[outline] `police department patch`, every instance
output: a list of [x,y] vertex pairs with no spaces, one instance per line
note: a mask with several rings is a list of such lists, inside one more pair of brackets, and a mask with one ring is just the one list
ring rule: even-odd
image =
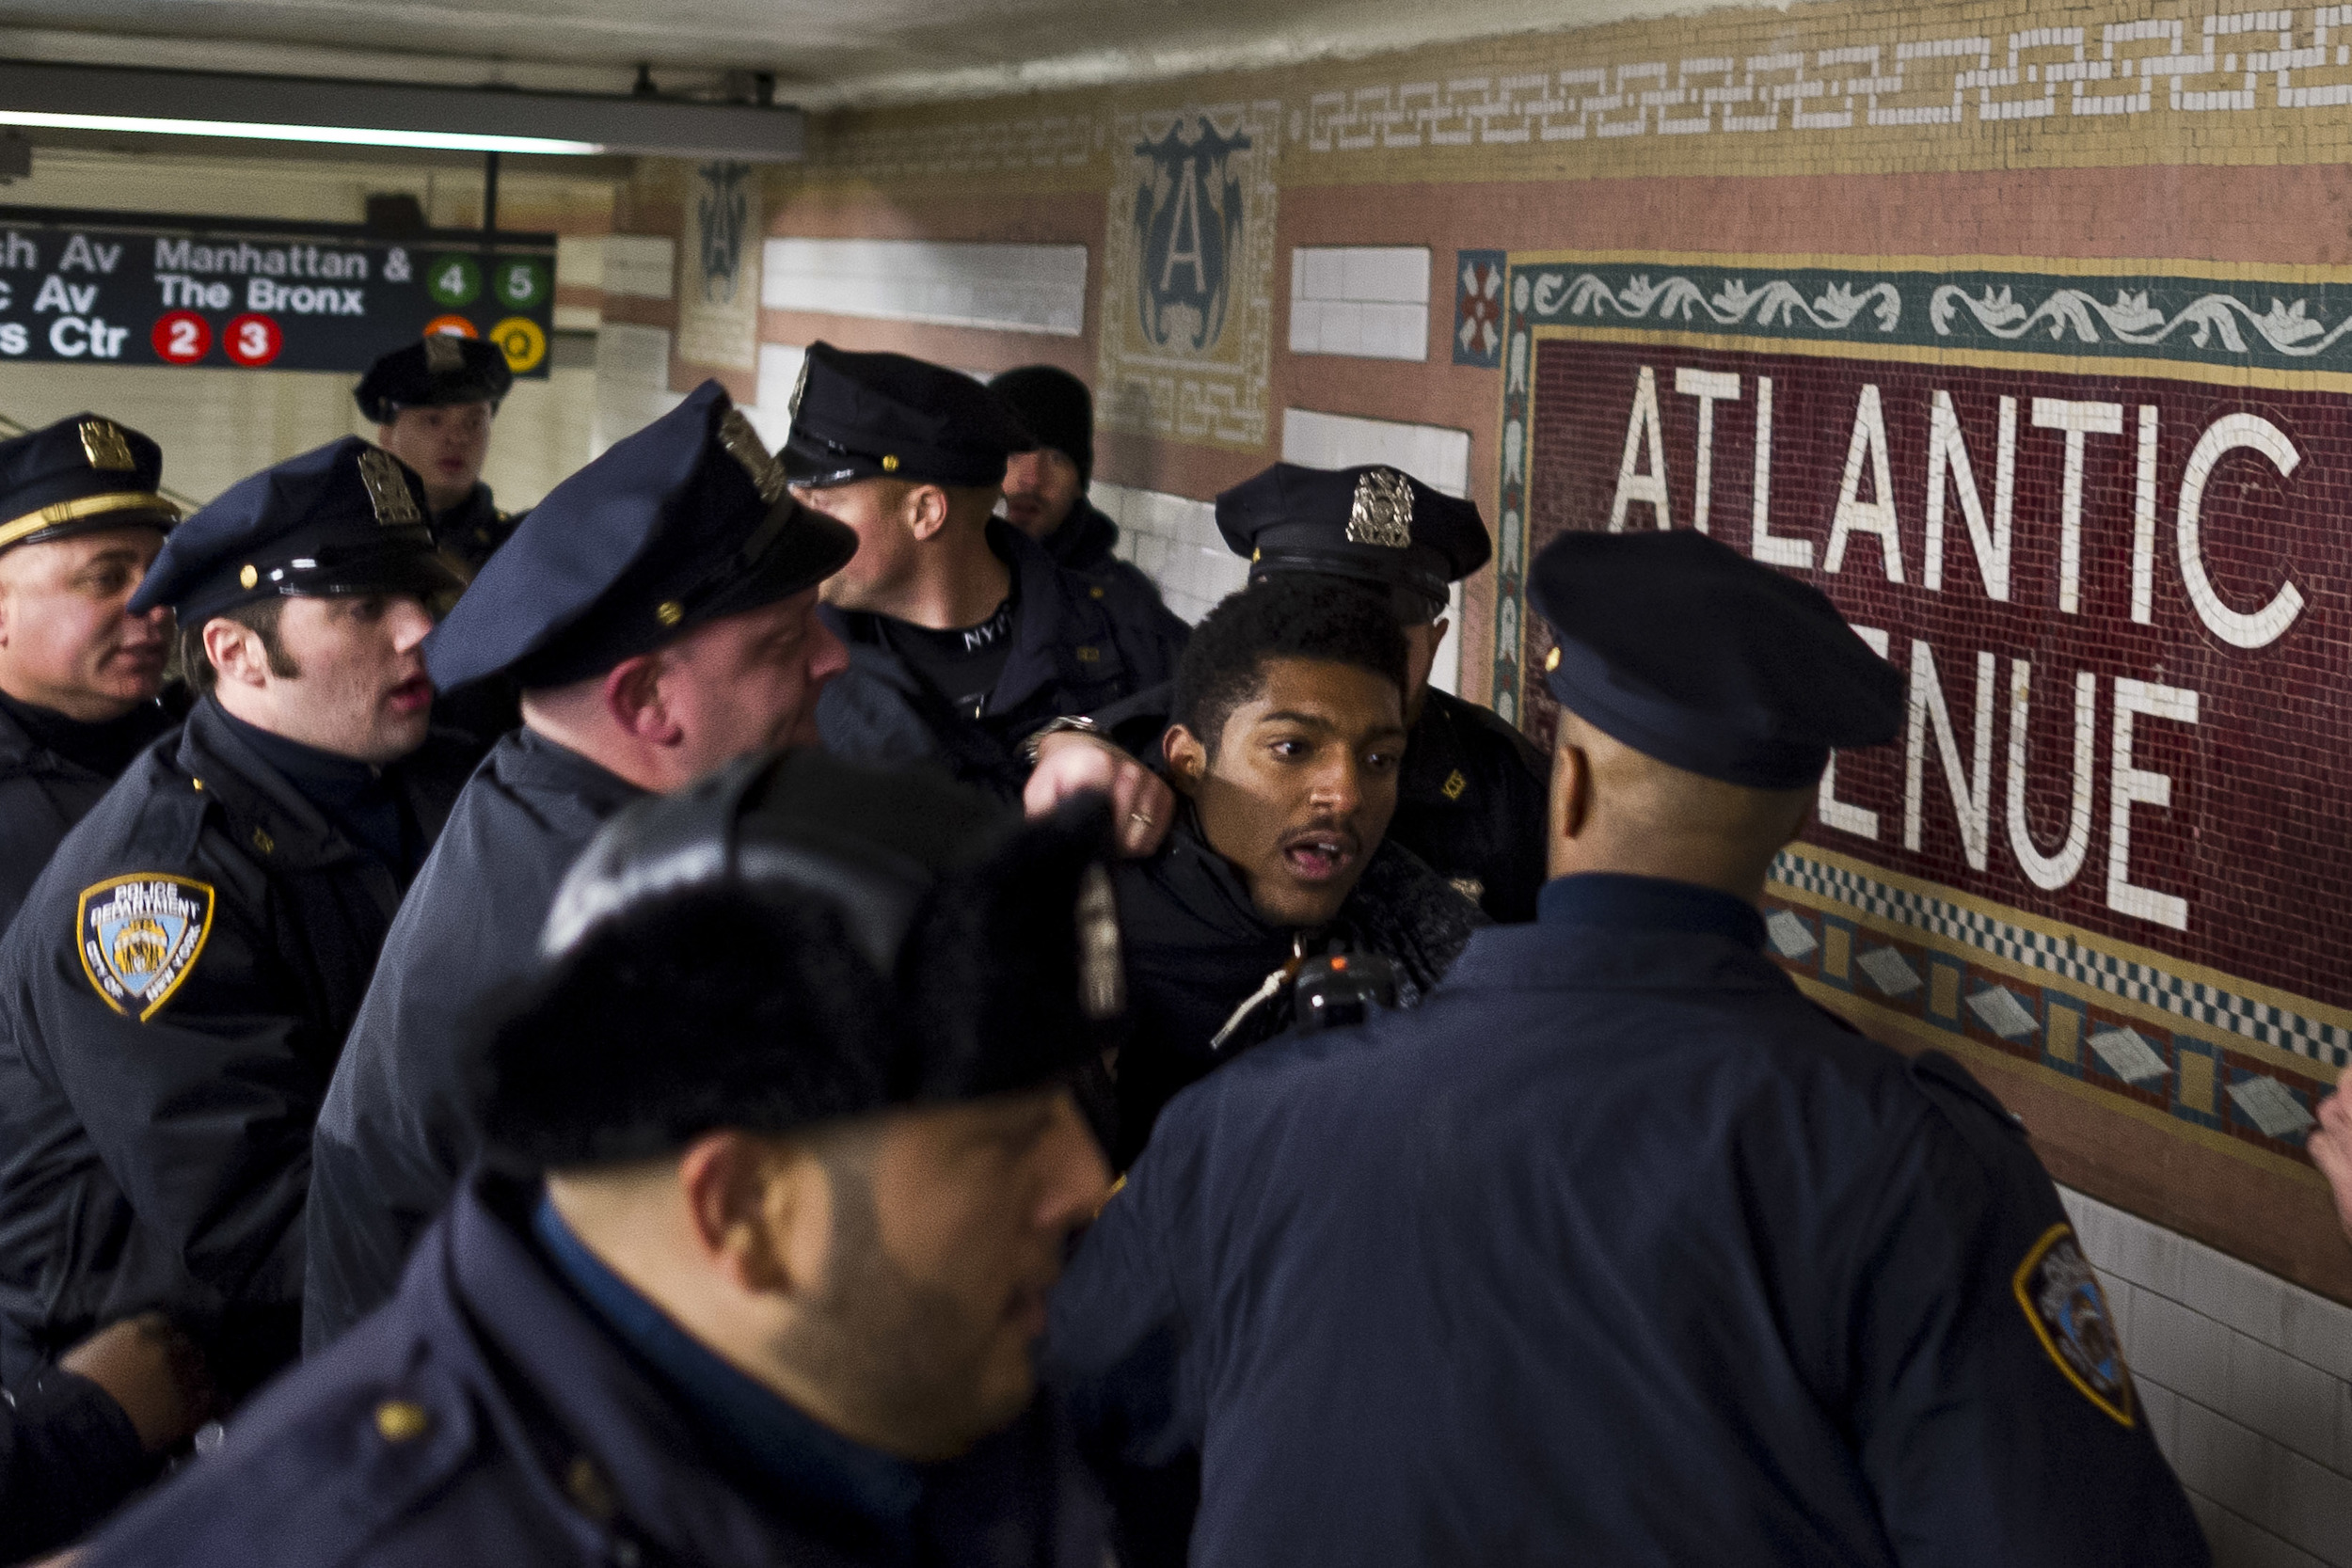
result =
[[207,940],[215,904],[215,889],[208,884],[161,873],[136,873],[97,883],[82,892],[77,909],[77,942],[86,974],[96,990],[117,1012],[144,1022],[162,1007],[192,969]]
[[2098,1280],[2069,1225],[2061,1223],[2048,1228],[2030,1250],[2012,1279],[2015,1293],[2042,1345],[2072,1383],[2102,1410],[2126,1427],[2135,1425],[2133,1386],[2116,1330]]

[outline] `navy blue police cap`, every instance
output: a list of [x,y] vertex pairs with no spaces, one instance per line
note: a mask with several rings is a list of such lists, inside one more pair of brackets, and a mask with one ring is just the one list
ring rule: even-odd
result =
[[790,404],[790,426],[782,456],[792,485],[823,488],[880,477],[956,486],[999,485],[1003,481],[1008,456],[1035,449],[1038,443],[995,393],[962,372],[895,353],[848,353],[820,341],[808,348]]
[[[1044,1085],[1115,1046],[1127,1005],[1117,906],[1105,863],[1112,849],[1107,799],[1083,793],[1036,821],[922,770],[871,768],[807,747],[741,758],[683,792],[638,801],[606,824],[567,873],[542,933],[536,998],[488,1051],[488,1130],[501,1147],[553,1168],[659,1157],[720,1126],[773,1134],[905,1106],[961,1101]],[[678,1023],[679,999],[629,980],[636,960],[665,945],[731,966],[732,984],[747,966],[771,995],[788,996],[797,1025],[734,1031]],[[745,956],[712,951],[749,937],[769,949]]]
[[94,414],[84,413],[0,443],[0,549],[112,528],[145,525],[168,533],[180,517],[180,508],[158,494],[162,457],[160,446],[147,436]]
[[1835,750],[1880,745],[1896,737],[1906,714],[1901,674],[1863,641],[1824,594],[1691,530],[1620,533],[1570,532],[1538,552],[1530,574],[1529,598],[1551,628],[1557,646],[1546,659],[1547,686],[1561,705],[1637,752],[1685,770],[1749,788],[1784,791],[1814,784]]
[[279,596],[324,597],[388,594],[430,597],[462,588],[462,580],[435,551],[421,482],[403,462],[358,436],[345,436],[241,480],[174,530],[129,604],[135,614],[167,604],[187,626],[243,606]]
[[717,381],[707,381],[668,414],[614,445],[552,489],[496,552],[423,645],[429,673],[442,689],[506,671],[527,688],[559,687],[601,673],[709,622],[770,604],[819,583],[848,562],[857,545],[849,527],[802,507],[787,495],[782,467]]
[[498,405],[511,389],[515,378],[502,349],[488,341],[437,332],[376,358],[354,391],[362,416],[379,425],[391,424],[402,408],[443,406],[478,402]]
[[1252,582],[1276,573],[1301,572],[1351,578],[1390,591],[1401,622],[1419,624],[1435,619],[1448,605],[1449,585],[1484,566],[1492,552],[1487,532],[1473,502],[1442,495],[1399,469],[1378,466],[1332,470],[1279,463],[1216,498],[1216,520],[1230,549],[1250,561]]

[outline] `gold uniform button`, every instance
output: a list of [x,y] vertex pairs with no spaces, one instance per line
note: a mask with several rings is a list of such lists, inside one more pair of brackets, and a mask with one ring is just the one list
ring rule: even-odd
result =
[[899,467],[899,459],[894,454],[884,454],[881,460],[881,465],[885,472],[894,472]]
[[259,578],[258,569],[249,563],[242,568],[238,578],[242,589],[250,590],[257,586]]
[[1100,585],[1089,587],[1089,594],[1092,598],[1099,600],[1105,596],[1105,590]]
[[594,1460],[585,1455],[579,1455],[572,1460],[566,1470],[565,1490],[575,1504],[591,1519],[599,1524],[609,1523],[617,1512],[617,1504],[609,1481]]
[[1547,672],[1556,671],[1561,660],[1561,650],[1555,646],[1546,656],[1544,666]]
[[683,609],[681,604],[675,600],[664,600],[655,610],[656,620],[664,627],[674,627],[682,620]]
[[205,788],[201,778],[193,778],[192,783],[194,790],[200,792]]
[[252,831],[251,839],[255,847],[262,854],[268,855],[274,853],[275,845],[272,836],[263,830],[257,827]]
[[389,1443],[406,1443],[424,1435],[431,1426],[430,1415],[421,1405],[405,1400],[388,1400],[378,1404],[374,1412],[374,1423],[380,1436]]

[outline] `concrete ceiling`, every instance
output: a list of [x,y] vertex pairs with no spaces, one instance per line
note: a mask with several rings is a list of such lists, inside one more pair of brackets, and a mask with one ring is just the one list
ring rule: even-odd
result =
[[306,74],[372,76],[595,91],[626,91],[638,62],[650,64],[664,90],[714,91],[725,71],[773,72],[779,99],[809,105],[971,97],[1376,53],[1415,44],[1699,9],[1706,0],[1487,0],[1477,6],[1433,6],[1426,0],[0,0],[0,55]]

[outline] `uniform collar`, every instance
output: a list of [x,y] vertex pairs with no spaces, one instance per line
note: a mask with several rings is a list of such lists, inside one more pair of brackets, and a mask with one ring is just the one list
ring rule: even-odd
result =
[[139,752],[171,727],[175,721],[159,701],[147,701],[117,720],[96,723],[78,721],[59,712],[20,701],[0,691],[0,752],[29,764],[41,752],[62,765],[110,781],[120,774]]
[[1597,926],[1616,930],[1717,936],[1760,952],[1767,935],[1762,916],[1754,905],[1725,893],[1680,881],[1621,874],[1594,872],[1564,877],[1546,883],[1538,896],[1538,923],[1547,926]]
[[568,1227],[543,1196],[532,1216],[532,1234],[557,1270],[613,1332],[679,1395],[708,1430],[812,1513],[831,1516],[850,1534],[871,1534],[906,1555],[912,1551],[924,1481],[914,1465],[847,1439],[818,1422],[714,1354],[605,1265]]
[[1422,709],[1410,731],[1399,785],[1400,799],[1422,805],[1466,805],[1472,809],[1492,809],[1492,802],[1470,800],[1469,790],[1468,755],[1445,705],[1453,700],[1434,687],[1424,692]]
[[219,801],[236,824],[239,837],[274,861],[304,865],[324,865],[353,858],[369,859],[336,830],[326,816],[245,737],[250,727],[233,722],[209,693],[196,704],[182,730],[176,762],[202,790]]
[[1058,564],[1070,570],[1088,570],[1113,556],[1120,533],[1118,526],[1082,493],[1060,525],[1041,542],[1042,549]]
[[501,736],[490,752],[490,762],[501,780],[516,787],[580,799],[599,818],[611,816],[648,793],[580,753],[530,728],[528,722]]

